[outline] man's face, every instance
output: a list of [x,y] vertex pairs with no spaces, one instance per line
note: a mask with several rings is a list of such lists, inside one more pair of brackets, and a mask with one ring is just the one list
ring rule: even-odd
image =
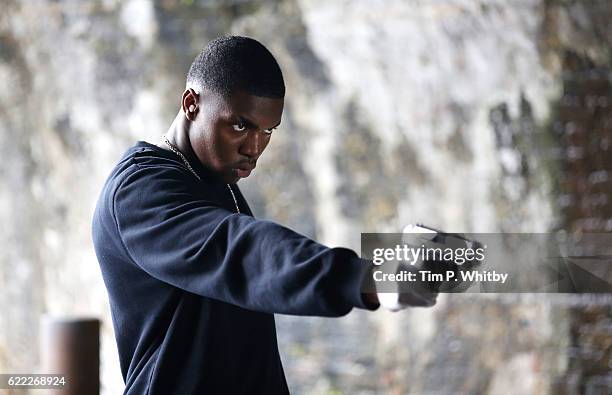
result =
[[280,124],[285,99],[278,99],[255,96],[244,92],[236,92],[226,99],[220,95],[209,93],[203,93],[199,95],[197,112],[189,134],[191,145],[197,157],[204,166],[213,171],[226,183],[236,183],[239,179],[248,177],[268,144],[273,130]]

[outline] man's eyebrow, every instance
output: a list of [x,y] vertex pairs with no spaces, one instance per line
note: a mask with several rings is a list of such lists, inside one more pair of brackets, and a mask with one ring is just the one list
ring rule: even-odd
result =
[[[251,128],[255,128],[259,129],[259,126],[247,118],[243,116],[239,116],[240,121],[244,123],[247,126]],[[278,123],[278,124],[270,128],[266,129],[267,130],[273,129],[279,126],[281,122]]]

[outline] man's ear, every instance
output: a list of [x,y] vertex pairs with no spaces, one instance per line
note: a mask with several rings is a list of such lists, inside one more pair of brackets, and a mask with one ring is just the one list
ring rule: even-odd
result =
[[184,113],[187,119],[191,121],[194,121],[197,114],[198,109],[199,95],[191,88],[187,88],[183,93],[181,106]]

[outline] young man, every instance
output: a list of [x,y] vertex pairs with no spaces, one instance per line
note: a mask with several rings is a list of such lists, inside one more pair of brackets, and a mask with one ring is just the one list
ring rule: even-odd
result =
[[283,394],[288,392],[276,340],[274,313],[326,316],[343,316],[354,307],[373,310],[379,306],[375,294],[362,295],[362,283],[371,279],[370,264],[348,249],[326,247],[273,222],[255,219],[236,184],[238,180],[249,176],[269,142],[273,131],[281,122],[285,90],[281,69],[270,52],[256,40],[243,37],[222,37],[211,42],[197,57],[190,68],[179,111],[170,128],[157,145],[141,142],[128,149],[111,173],[101,192],[93,219],[93,237],[95,248],[109,296],[122,373],[126,384],[125,394],[232,394],[236,393]]

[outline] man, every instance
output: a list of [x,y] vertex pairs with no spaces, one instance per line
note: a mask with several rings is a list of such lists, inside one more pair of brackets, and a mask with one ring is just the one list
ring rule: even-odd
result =
[[375,310],[379,305],[375,294],[362,294],[362,283],[371,281],[370,264],[348,249],[326,247],[273,222],[255,219],[236,183],[252,172],[281,120],[285,90],[282,73],[275,59],[263,45],[250,38],[229,36],[215,39],[199,54],[191,66],[176,118],[157,146],[140,141],[127,151],[111,173],[101,192],[93,219],[93,240],[109,297],[126,394],[210,394],[223,393],[284,394],[288,391],[278,351],[273,313],[326,316],[343,316],[354,307]]

